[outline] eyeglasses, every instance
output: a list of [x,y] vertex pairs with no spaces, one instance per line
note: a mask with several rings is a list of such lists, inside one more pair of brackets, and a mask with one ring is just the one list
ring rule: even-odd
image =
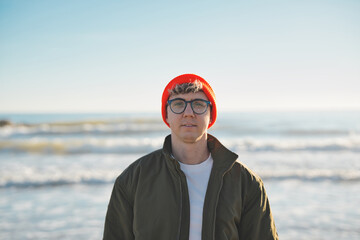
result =
[[211,102],[203,99],[196,99],[189,101],[187,101],[181,98],[174,98],[176,99],[169,100],[167,101],[169,106],[170,106],[171,111],[176,114],[180,114],[184,112],[186,108],[188,103],[190,103],[190,105],[194,113],[199,115],[204,113],[206,112],[209,105],[211,106]]

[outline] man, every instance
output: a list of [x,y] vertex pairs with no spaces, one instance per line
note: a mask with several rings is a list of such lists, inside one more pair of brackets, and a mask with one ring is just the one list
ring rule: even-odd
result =
[[202,78],[193,74],[184,74],[173,79],[166,87],[162,96],[162,115],[164,122],[171,128],[171,134],[165,138],[163,148],[144,156],[133,163],[117,178],[108,207],[104,231],[104,239],[188,240],[201,240],[244,239],[259,240],[278,239],[267,196],[261,179],[253,173],[246,167],[237,161],[237,155],[227,149],[214,137],[207,133],[207,129],[215,123],[217,115],[215,95],[209,84]]

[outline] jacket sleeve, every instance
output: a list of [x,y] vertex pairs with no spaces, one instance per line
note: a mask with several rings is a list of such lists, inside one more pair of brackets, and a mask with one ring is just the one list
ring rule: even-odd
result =
[[109,203],[105,221],[103,240],[108,240],[119,239],[124,240],[130,240],[134,239],[133,228],[133,205],[122,186],[119,177],[115,182]]
[[246,240],[278,240],[278,236],[276,230],[275,225],[271,211],[268,198],[263,184],[261,180],[257,179],[257,181],[253,181],[249,190],[246,195],[245,202],[243,206],[243,212],[241,218],[240,226],[238,227],[239,235],[239,239]]

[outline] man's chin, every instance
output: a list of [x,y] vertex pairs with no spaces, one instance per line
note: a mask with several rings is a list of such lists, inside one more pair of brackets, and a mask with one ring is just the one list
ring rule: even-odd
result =
[[190,144],[195,143],[201,140],[203,136],[202,135],[192,134],[184,134],[182,137],[184,143],[186,143]]

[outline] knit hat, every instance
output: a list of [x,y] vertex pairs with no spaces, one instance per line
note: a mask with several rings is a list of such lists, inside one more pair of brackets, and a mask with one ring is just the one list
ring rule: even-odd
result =
[[169,98],[170,93],[168,92],[175,88],[176,85],[186,83],[192,83],[196,81],[197,80],[201,82],[203,87],[202,90],[205,94],[211,103],[211,121],[208,127],[209,128],[214,124],[217,116],[217,112],[215,94],[208,82],[207,82],[202,78],[201,77],[194,74],[185,74],[178,76],[173,79],[168,83],[163,92],[162,99],[162,117],[164,122],[170,127],[166,120],[167,112],[167,102]]

